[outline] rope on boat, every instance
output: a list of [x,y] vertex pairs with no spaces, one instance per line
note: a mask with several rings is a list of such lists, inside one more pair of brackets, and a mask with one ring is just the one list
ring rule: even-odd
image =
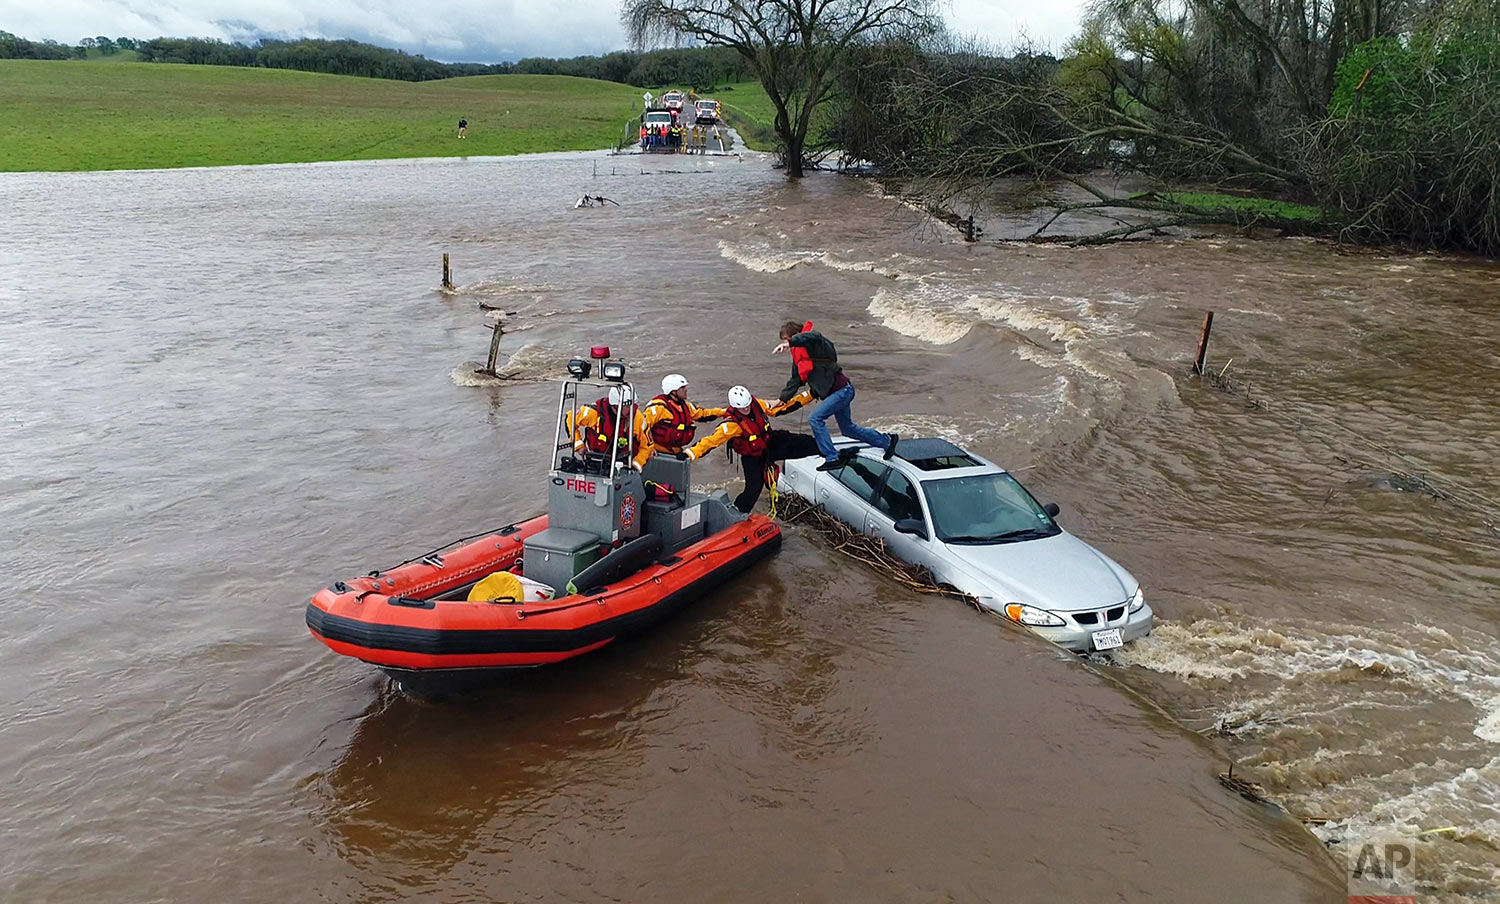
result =
[[437,557],[438,563],[435,567],[441,567],[441,558],[438,554],[455,546],[493,534],[500,534],[513,528],[517,525],[513,523],[497,529],[492,529],[454,540],[440,546],[424,554],[410,558],[390,567],[372,570],[365,576],[370,577],[378,577],[405,565]]

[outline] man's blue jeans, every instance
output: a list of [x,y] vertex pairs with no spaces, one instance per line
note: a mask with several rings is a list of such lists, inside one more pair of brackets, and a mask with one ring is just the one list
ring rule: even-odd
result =
[[882,450],[889,446],[890,439],[886,434],[854,424],[851,413],[851,405],[855,395],[855,387],[850,384],[815,404],[809,415],[809,425],[820,452],[827,461],[836,461],[838,456],[830,436],[826,421],[830,416],[835,418],[841,434]]

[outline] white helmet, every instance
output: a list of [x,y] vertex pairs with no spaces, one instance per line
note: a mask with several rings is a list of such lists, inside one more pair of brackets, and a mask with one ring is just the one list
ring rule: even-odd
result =
[[669,394],[680,388],[686,387],[689,383],[683,375],[674,373],[664,377],[662,381],[662,393]]
[[744,385],[737,385],[728,390],[728,401],[731,406],[738,409],[745,409],[751,406],[753,398],[751,393]]
[[610,388],[608,392],[609,403],[616,408],[621,407],[622,401],[627,403],[634,401],[633,393],[629,386],[619,386]]

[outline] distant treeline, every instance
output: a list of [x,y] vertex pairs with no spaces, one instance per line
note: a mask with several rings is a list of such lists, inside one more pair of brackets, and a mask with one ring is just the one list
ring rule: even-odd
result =
[[87,57],[89,50],[97,49],[102,55],[112,55],[124,50],[134,50],[137,43],[129,38],[111,38],[104,36],[85,38],[75,46],[63,45],[55,41],[33,42],[0,29],[0,59],[24,59],[57,60]]
[[726,48],[691,48],[656,50],[647,52],[620,51],[602,55],[558,59],[537,57],[496,64],[446,63],[392,49],[350,40],[305,39],[292,41],[264,40],[251,44],[199,38],[157,38],[138,42],[127,38],[86,38],[74,47],[50,41],[34,42],[0,31],[0,58],[41,59],[65,59],[87,56],[91,49],[107,55],[123,50],[136,50],[138,61],[285,69],[341,75],[416,81],[489,74],[555,74],[599,79],[646,87],[678,85],[708,89],[727,82],[754,80],[754,76],[738,53]]
[[330,74],[415,81],[495,73],[495,67],[483,64],[444,63],[400,51],[349,40],[300,40],[294,41],[262,40],[253,45],[214,39],[161,37],[141,42],[136,47],[139,61],[297,70]]
[[646,52],[618,51],[600,56],[583,56],[565,59],[526,58],[514,63],[500,64],[505,73],[569,75],[620,82],[641,87],[678,86],[696,87],[705,91],[726,83],[759,80],[752,69],[734,49],[720,47],[653,50]]

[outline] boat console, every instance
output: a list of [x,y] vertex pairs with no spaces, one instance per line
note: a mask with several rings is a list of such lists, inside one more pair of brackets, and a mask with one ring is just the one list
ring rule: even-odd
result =
[[[611,359],[608,347],[595,347],[591,361],[572,359],[559,397],[548,500],[548,528],[526,540],[524,558],[526,577],[560,589],[603,556],[646,534],[660,536],[659,555],[668,556],[744,518],[722,490],[710,495],[691,492],[691,463],[668,456],[652,456],[639,473],[630,466],[637,452],[632,401],[614,421],[613,435],[608,438],[615,455],[576,448],[572,431],[581,409],[615,389],[631,400],[637,399],[632,385],[625,377],[625,364]],[[601,379],[590,379],[596,361]]]

